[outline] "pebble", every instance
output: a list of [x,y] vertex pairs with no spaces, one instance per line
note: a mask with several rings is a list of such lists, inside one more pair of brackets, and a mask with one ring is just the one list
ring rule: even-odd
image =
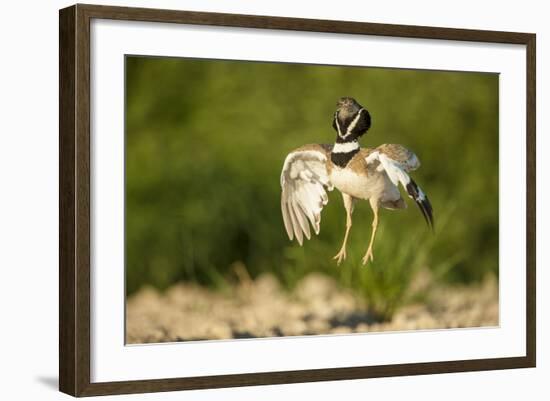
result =
[[[477,286],[436,288],[427,297],[427,304],[406,305],[397,310],[392,321],[386,322],[364,320],[360,317],[368,315],[364,301],[346,290],[340,288],[334,280],[319,273],[312,273],[304,278],[291,293],[284,292],[274,275],[264,274],[235,288],[232,294],[216,292],[191,283],[178,283],[162,294],[150,287],[146,287],[129,297],[127,304],[126,342],[131,344],[160,342],[219,339],[286,336],[299,336],[309,334],[343,334],[355,332],[369,332],[464,327],[497,326],[499,322],[498,280],[490,277]],[[421,288],[427,288],[422,282]]]

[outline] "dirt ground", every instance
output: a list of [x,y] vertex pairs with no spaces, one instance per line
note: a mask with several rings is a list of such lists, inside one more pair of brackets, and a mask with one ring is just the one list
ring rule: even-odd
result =
[[479,285],[464,287],[447,287],[430,290],[425,302],[404,306],[397,311],[390,322],[378,322],[368,311],[368,305],[351,293],[338,287],[335,281],[321,274],[310,274],[290,293],[283,291],[274,276],[264,275],[253,281],[245,281],[229,293],[209,290],[194,284],[182,283],[173,286],[162,294],[151,288],[144,288],[127,299],[127,313],[126,340],[129,344],[215,339],[245,338],[382,331],[491,326],[498,326],[498,283],[494,277],[488,277]]

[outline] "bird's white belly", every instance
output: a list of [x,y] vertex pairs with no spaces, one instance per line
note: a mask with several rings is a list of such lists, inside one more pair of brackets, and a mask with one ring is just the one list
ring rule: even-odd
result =
[[332,170],[329,177],[331,182],[339,191],[360,199],[368,199],[373,195],[372,191],[372,187],[375,182],[371,182],[377,178],[373,177],[368,177],[362,174],[358,174],[352,170],[348,169],[343,169],[335,166]]
[[391,183],[386,174],[375,172],[370,172],[368,176],[363,174],[358,174],[350,169],[343,169],[335,166],[332,170],[329,177],[331,182],[339,191],[347,194],[359,199],[366,199],[375,198],[384,201],[394,201],[400,199],[401,196],[397,187]]

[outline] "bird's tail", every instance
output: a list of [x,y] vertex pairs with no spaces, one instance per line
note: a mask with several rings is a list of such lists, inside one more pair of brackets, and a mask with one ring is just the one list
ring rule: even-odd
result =
[[434,226],[433,209],[431,204],[428,198],[419,186],[415,182],[411,177],[410,182],[406,185],[406,189],[410,198],[414,200],[418,206],[426,221],[429,227],[434,231]]

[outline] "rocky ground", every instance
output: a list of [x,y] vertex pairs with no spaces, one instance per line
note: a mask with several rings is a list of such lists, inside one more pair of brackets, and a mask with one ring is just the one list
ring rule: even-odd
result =
[[145,343],[213,339],[244,338],[361,332],[488,326],[498,325],[498,283],[493,277],[487,278],[482,284],[465,287],[441,287],[431,290],[423,303],[411,304],[400,308],[389,322],[379,322],[368,312],[368,305],[348,291],[340,288],[331,278],[318,274],[310,274],[290,293],[282,290],[274,277],[269,275],[260,276],[255,280],[245,280],[229,293],[209,290],[194,284],[182,283],[172,286],[164,294],[147,287],[128,298],[127,306],[127,343]]

